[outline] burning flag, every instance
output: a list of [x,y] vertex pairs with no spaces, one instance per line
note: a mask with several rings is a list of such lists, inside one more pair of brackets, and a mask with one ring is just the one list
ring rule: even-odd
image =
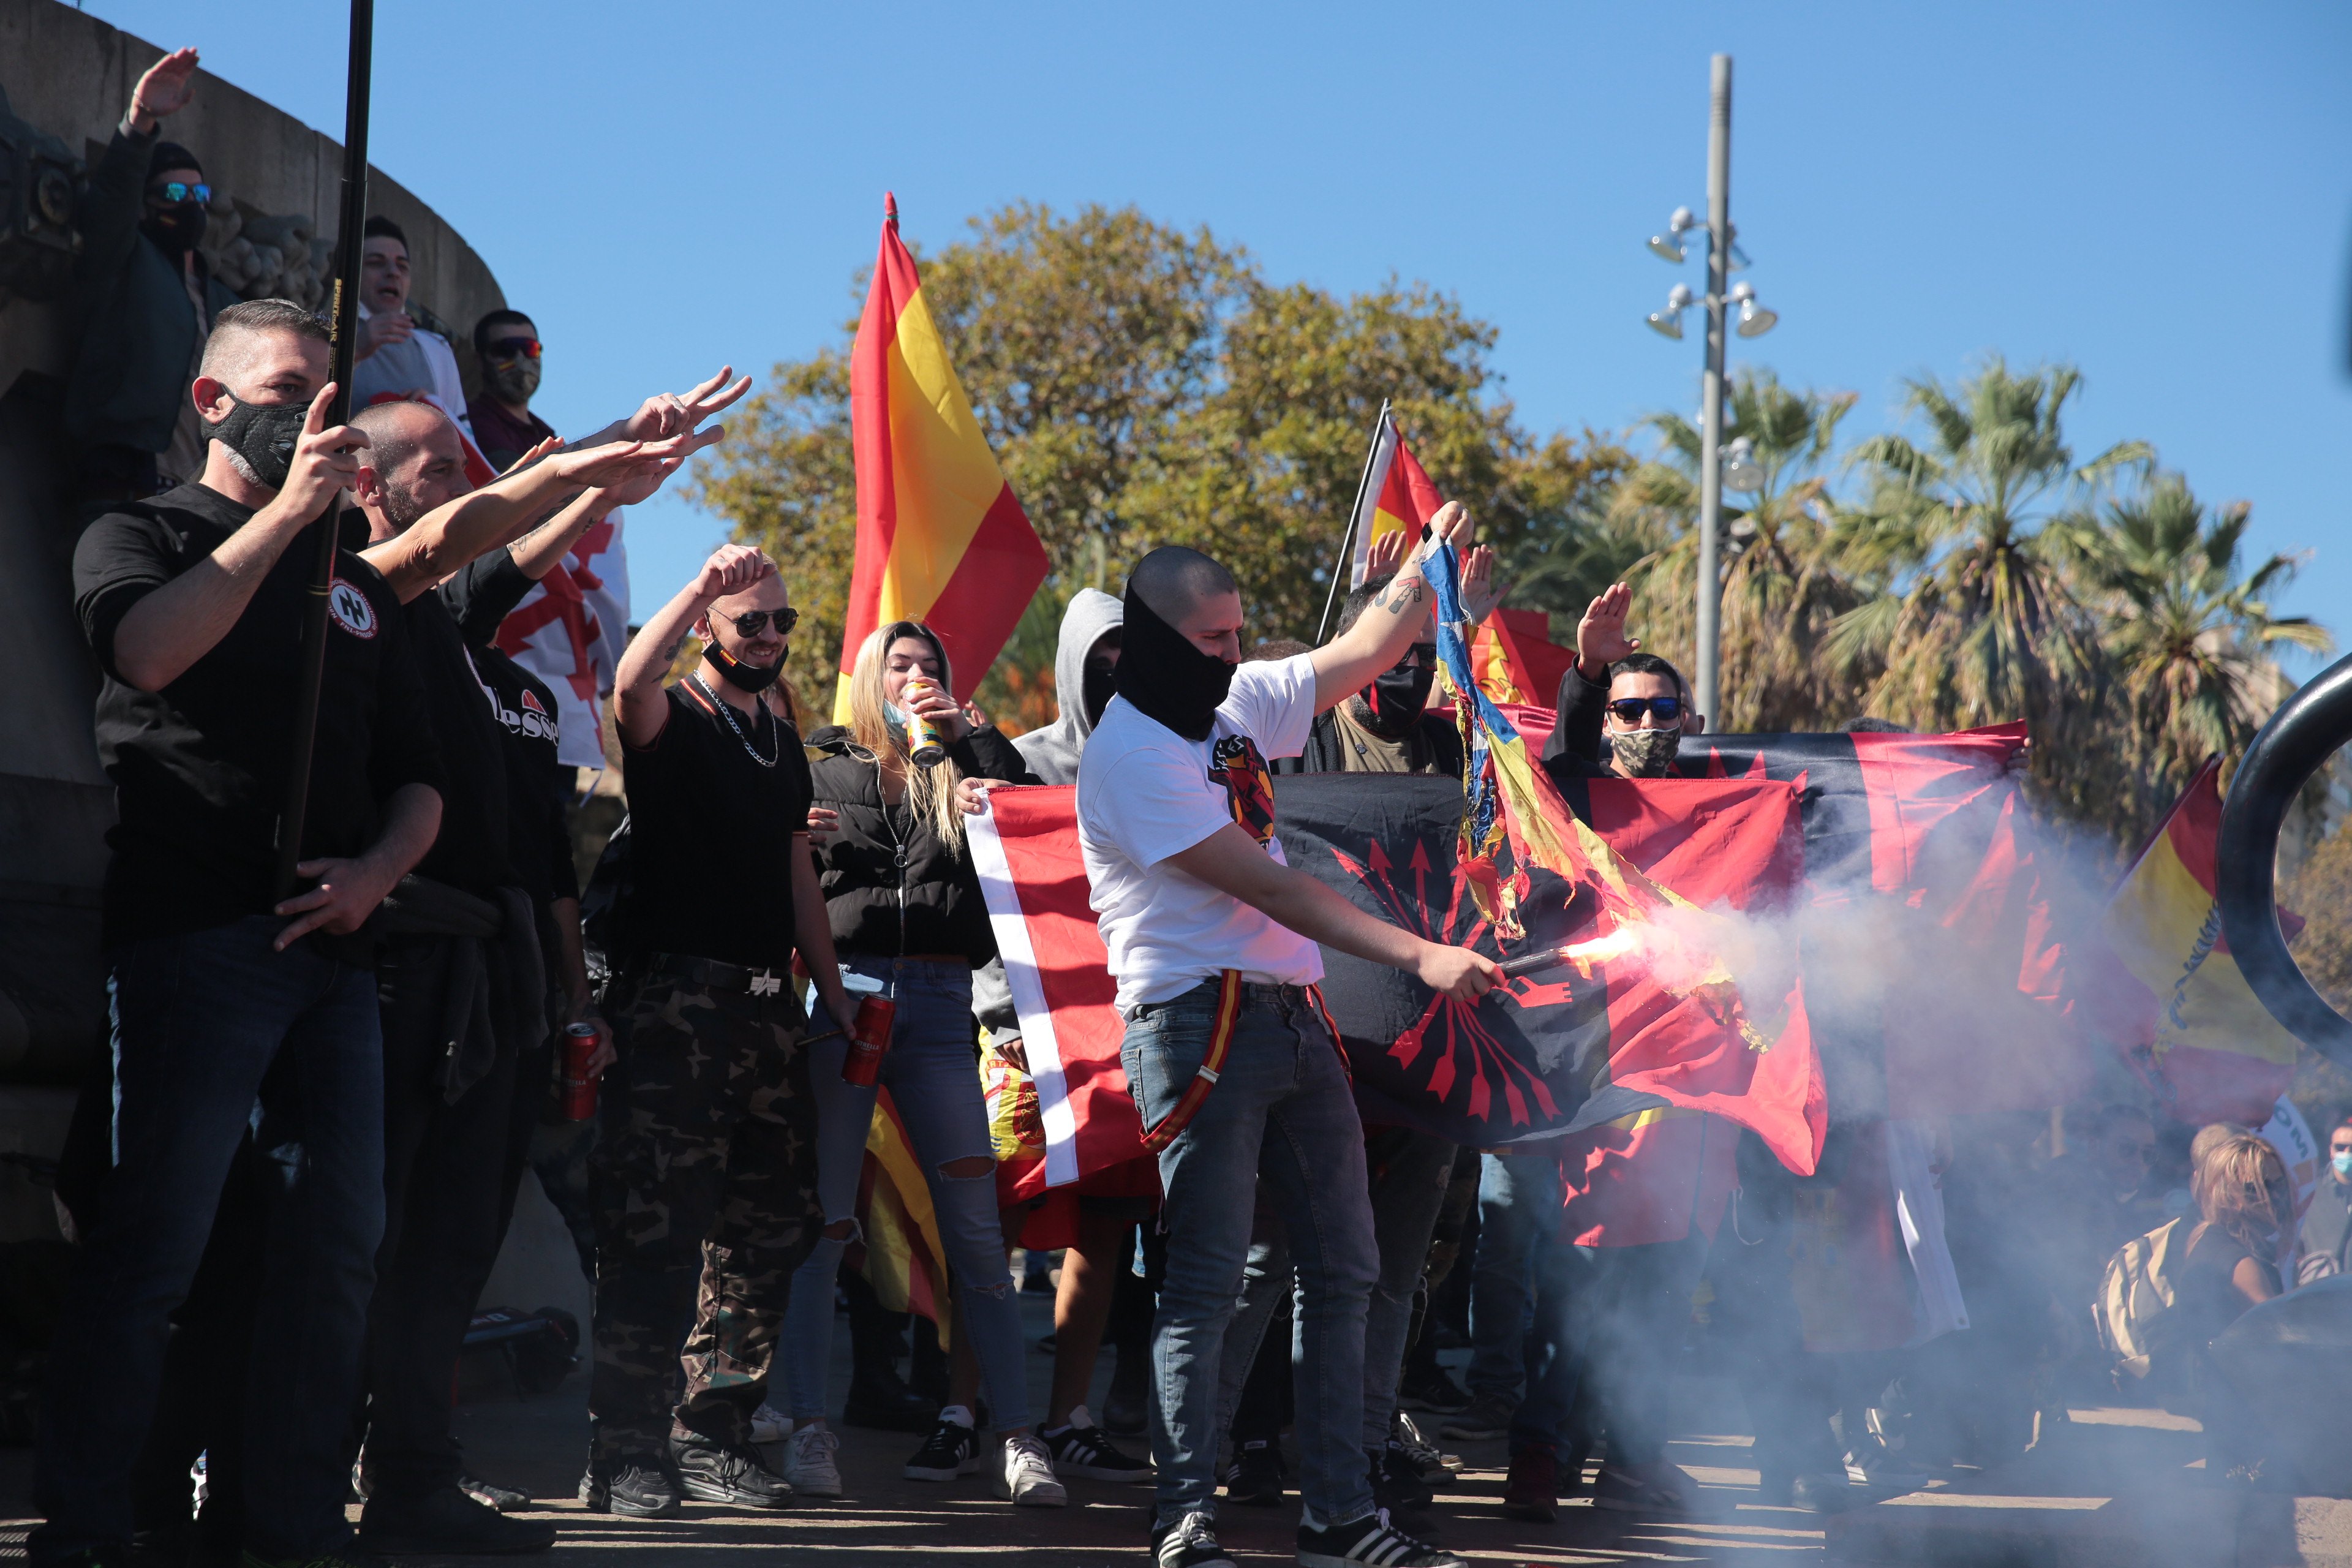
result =
[[852,355],[852,412],[857,510],[856,560],[845,617],[835,720],[848,722],[848,681],[857,648],[877,627],[902,618],[923,620],[940,634],[956,673],[958,700],[967,700],[1004,644],[1048,569],[1045,552],[992,456],[949,360],[945,344],[923,298],[913,258],[898,237],[895,197],[886,195],[887,215],[869,293]]

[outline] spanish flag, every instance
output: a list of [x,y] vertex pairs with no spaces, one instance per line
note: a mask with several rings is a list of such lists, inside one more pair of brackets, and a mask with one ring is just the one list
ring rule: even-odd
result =
[[923,296],[914,260],[899,238],[895,197],[886,194],[886,218],[869,293],[852,353],[852,414],[857,515],[856,555],[839,665],[835,721],[848,721],[848,682],[857,648],[877,627],[899,619],[922,619],[938,632],[952,662],[958,700],[968,700],[1014,627],[1049,568],[1045,552],[986,444]]
[[[2134,1062],[2151,1069],[2172,1117],[2192,1125],[2227,1120],[2255,1127],[2266,1122],[2293,1079],[2298,1042],[2274,1021],[2248,986],[2227,946],[2215,898],[2218,835],[2223,802],[2218,757],[2198,773],[2117,888],[2105,915],[2105,933],[2118,962],[2140,985],[2137,1037],[2125,1040]],[[2301,918],[2281,908],[2281,928],[2291,940],[2303,925]]]
[[1444,499],[1403,442],[1394,420],[1383,404],[1361,488],[1355,523],[1350,588],[1361,587],[1368,578],[1370,550],[1379,537],[1405,530],[1414,539],[1444,505]]

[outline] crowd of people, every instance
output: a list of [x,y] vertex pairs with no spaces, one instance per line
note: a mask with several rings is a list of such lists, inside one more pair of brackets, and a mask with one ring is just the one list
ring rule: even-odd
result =
[[[1507,1511],[1544,1522],[1569,1494],[1630,1513],[1690,1512],[1693,1483],[1665,1455],[1671,1373],[1712,1355],[1746,1397],[1765,1501],[1833,1510],[1926,1464],[2019,1451],[2081,1380],[2109,1376],[2090,1310],[2137,1244],[2167,1235],[2156,1123],[2128,1106],[2098,1111],[2064,1156],[1879,1121],[1834,1126],[1819,1173],[1797,1179],[1744,1135],[1729,1205],[1673,1241],[1597,1246],[1562,1227],[1570,1168],[1554,1144],[1488,1152],[1362,1119],[1317,991],[1327,948],[1393,966],[1465,1001],[1497,984],[1493,960],[1386,924],[1284,860],[1272,811],[1274,773],[1462,774],[1459,732],[1428,710],[1437,660],[1424,561],[1452,546],[1473,620],[1501,598],[1467,514],[1448,505],[1423,540],[1390,534],[1325,646],[1250,644],[1235,580],[1210,556],[1169,545],[1141,558],[1118,597],[1081,590],[1064,616],[1053,725],[1010,739],[963,701],[941,637],[919,620],[882,626],[855,652],[845,725],[819,724],[782,676],[799,611],[772,561],[729,544],[633,633],[610,691],[629,805],[590,961],[553,690],[497,646],[499,625],[589,531],[676,473],[749,384],[721,374],[568,443],[530,412],[541,350],[527,314],[492,310],[472,329],[484,391],[468,402],[450,343],[406,313],[406,240],[389,220],[368,221],[353,416],[331,426],[330,330],[291,301],[225,300],[202,268],[203,165],[158,128],[188,98],[193,50],[143,76],[92,187],[119,220],[91,261],[92,321],[69,401],[89,519],[73,562],[78,612],[103,679],[95,734],[120,806],[104,902],[113,1051],[77,1123],[84,1176],[60,1184],[80,1249],[39,1436],[37,1562],[226,1561],[295,1568],[353,1552],[536,1552],[556,1537],[519,1492],[470,1472],[452,1434],[453,1370],[530,1167],[572,1212],[594,1288],[584,1506],[611,1517],[663,1518],[691,1500],[761,1510],[843,1494],[840,1425],[919,1431],[905,1476],[941,1484],[978,1473],[1011,1506],[1061,1507],[1072,1479],[1155,1487],[1149,1552],[1159,1568],[1217,1568],[1216,1509],[1299,1499],[1298,1560],[1316,1568],[1448,1568],[1464,1559],[1424,1539],[1459,1465],[1428,1438],[1508,1441]],[[1082,1181],[1057,1289],[1052,1394],[1035,1407],[1011,1254],[1026,1215],[1003,1198],[981,1064],[1027,1064],[966,832],[997,785],[1075,784],[1079,841],[1127,1030],[1120,1057],[1151,1155]],[[2245,1310],[2352,1255],[2352,1124],[2303,1228],[2278,1153],[2242,1128],[2200,1134],[2153,1384],[2221,1411],[2200,1349]],[[1947,1175],[1952,1243],[1979,1327],[1939,1337],[1898,1300],[1891,1332],[1828,1331],[1838,1201],[1910,1157]],[[1702,721],[1674,664],[1638,647],[1622,585],[1582,616],[1544,763],[1560,779],[1662,776]],[[860,1237],[859,1169],[885,1087],[925,1178],[952,1281],[948,1354],[920,1322],[901,1379],[892,1319],[842,1264]],[[324,686],[293,889],[276,883],[310,563],[327,529],[336,535]],[[563,1032],[592,1040],[599,1103],[584,1185],[545,1135]],[[1468,1388],[1436,1362],[1441,1292],[1467,1277]],[[846,1295],[856,1372],[845,1412],[828,1404],[833,1331]],[[877,998],[892,1004],[879,1069],[849,1070]],[[1121,1355],[1101,1421],[1088,1406],[1105,1342]],[[192,1520],[187,1471],[201,1454],[209,1494]]]

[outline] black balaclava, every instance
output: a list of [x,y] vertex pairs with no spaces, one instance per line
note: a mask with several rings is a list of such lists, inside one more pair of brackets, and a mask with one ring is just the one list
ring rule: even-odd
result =
[[776,682],[783,668],[784,655],[781,653],[773,664],[755,665],[736,658],[720,646],[714,636],[706,647],[706,653],[728,683],[747,695],[756,695],[767,689]]
[[1205,741],[1213,730],[1216,710],[1230,690],[1234,665],[1200,649],[1151,609],[1130,584],[1125,591],[1121,657],[1115,672],[1115,690],[1142,712],[1191,741]]
[[1434,669],[1417,661],[1408,668],[1388,669],[1360,693],[1368,729],[1391,741],[1403,738],[1423,715],[1434,677]]
[[224,443],[243,460],[255,482],[274,490],[282,487],[290,472],[291,460],[308,416],[307,400],[268,407],[249,403],[230,394],[234,406],[224,418],[202,421],[205,437]]
[[1090,727],[1099,722],[1103,711],[1117,690],[1116,661],[1105,657],[1106,650],[1117,651],[1122,645],[1118,627],[1113,627],[1097,638],[1083,662],[1081,697],[1087,724]]
[[[204,205],[191,201],[168,206],[161,213],[146,210],[140,226],[142,232],[161,248],[178,258],[201,243],[208,224],[208,212]],[[150,181],[168,171],[188,169],[202,174],[202,168],[193,154],[177,143],[160,141],[152,151],[148,177]]]

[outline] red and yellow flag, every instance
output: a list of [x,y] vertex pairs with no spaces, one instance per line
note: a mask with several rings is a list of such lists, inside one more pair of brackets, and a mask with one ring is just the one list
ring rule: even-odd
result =
[[1549,617],[1545,612],[1496,609],[1475,630],[1470,647],[1471,669],[1479,686],[1495,702],[1551,708],[1557,704],[1560,684],[1569,667],[1575,661],[1575,652],[1549,642]]
[[1398,427],[1383,407],[1355,521],[1350,588],[1361,587],[1368,578],[1370,549],[1381,536],[1406,530],[1414,539],[1443,506],[1444,500],[1403,442]]
[[997,465],[948,358],[944,342],[922,296],[914,260],[898,236],[896,197],[886,195],[886,216],[870,290],[852,353],[852,412],[857,513],[856,560],[846,614],[834,718],[846,723],[849,676],[858,647],[877,627],[899,619],[921,619],[938,632],[952,662],[956,698],[968,699],[1012,632],[1048,569],[1045,551]]
[[[2298,1042],[2275,1022],[2249,987],[2225,942],[2215,898],[2217,845],[2222,805],[2218,758],[2196,776],[2117,889],[2105,915],[2105,933],[2118,962],[2146,988],[2137,1028],[2118,1027],[2137,1059],[2150,1059],[2173,1116],[2192,1125],[2221,1120],[2261,1126],[2294,1079]],[[2281,927],[2292,938],[2304,922],[2281,908]]]

